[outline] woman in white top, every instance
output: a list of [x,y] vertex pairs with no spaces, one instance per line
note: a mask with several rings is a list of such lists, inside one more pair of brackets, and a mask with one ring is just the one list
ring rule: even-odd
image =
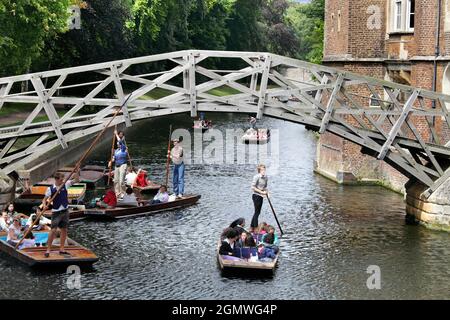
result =
[[18,218],[14,218],[13,220],[13,224],[9,227],[7,237],[7,242],[12,245],[16,245],[19,241],[20,240],[19,238],[21,234],[21,228],[20,219]]

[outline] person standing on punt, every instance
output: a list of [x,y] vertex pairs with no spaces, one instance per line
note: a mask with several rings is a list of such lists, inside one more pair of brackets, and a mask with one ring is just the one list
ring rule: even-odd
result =
[[53,186],[48,187],[42,205],[44,207],[48,200],[52,198],[60,187],[60,191],[53,200],[52,207],[51,226],[51,230],[48,237],[47,246],[45,257],[49,257],[52,245],[58,228],[60,229],[60,247],[59,254],[64,255],[68,255],[64,248],[68,233],[69,215],[68,207],[69,203],[68,196],[68,189],[75,183],[79,181],[79,173],[74,173],[74,180],[68,180],[63,186],[64,180],[64,174],[57,172],[54,176],[55,182]]
[[110,167],[113,161],[115,165],[114,176],[114,184],[116,196],[119,198],[125,194],[125,180],[127,172],[127,165],[128,153],[123,139],[118,142],[118,148],[115,150],[113,158],[109,165]]
[[181,136],[177,139],[173,140],[174,147],[172,149],[170,153],[170,158],[174,164],[173,177],[173,190],[177,198],[182,198],[184,193],[184,176],[185,168],[183,154],[183,149],[180,143],[183,141],[183,137]]
[[251,223],[251,233],[257,228],[258,224],[258,218],[260,214],[263,203],[263,197],[268,194],[267,185],[268,187],[268,178],[266,174],[266,166],[261,164],[257,168],[258,173],[253,177],[252,186],[252,192],[253,190],[252,198],[254,205],[254,214]]

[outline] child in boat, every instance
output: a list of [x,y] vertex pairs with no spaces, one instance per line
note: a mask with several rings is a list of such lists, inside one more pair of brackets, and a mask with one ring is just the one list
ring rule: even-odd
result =
[[220,255],[233,256],[233,252],[235,244],[239,237],[239,236],[236,230],[232,229],[227,232],[226,237],[221,243],[221,245],[219,249],[219,253]]
[[125,193],[124,197],[118,202],[123,205],[123,204],[135,206],[138,206],[138,201],[135,194],[134,193],[132,188],[130,187],[129,186],[126,190],[126,195]]
[[101,208],[103,208],[112,209],[116,207],[117,203],[117,198],[115,192],[111,189],[109,189],[106,193],[101,201],[97,201],[96,205]]
[[164,185],[162,185],[157,193],[151,202],[151,204],[154,204],[165,203],[169,201],[169,195],[167,191],[167,187]]
[[27,248],[31,248],[36,246],[36,243],[35,238],[32,232],[29,232],[25,237],[20,246],[19,245],[19,250],[21,250]]
[[133,186],[136,180],[137,176],[137,174],[133,167],[129,167],[128,170],[128,172],[125,178],[127,187],[128,186]]

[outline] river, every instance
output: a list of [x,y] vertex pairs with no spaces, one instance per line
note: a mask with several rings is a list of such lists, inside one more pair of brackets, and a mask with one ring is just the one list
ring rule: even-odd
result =
[[[67,285],[68,276],[64,271],[51,271],[33,270],[2,254],[0,258],[1,289],[0,298],[41,299],[359,299],[429,299],[450,298],[450,250],[448,233],[428,230],[422,227],[405,225],[403,196],[379,187],[341,186],[314,173],[313,168],[317,141],[315,135],[299,125],[274,119],[266,119],[258,125],[275,129],[273,143],[279,142],[279,163],[272,161],[269,170],[272,201],[285,233],[281,246],[282,253],[275,274],[271,277],[259,277],[222,275],[218,267],[215,254],[218,235],[232,220],[242,216],[250,223],[253,207],[249,185],[255,172],[255,164],[234,164],[194,163],[186,167],[186,190],[190,193],[199,193],[202,197],[198,205],[184,209],[153,216],[130,219],[114,222],[75,221],[70,227],[69,236],[93,250],[100,258],[92,270],[82,271],[79,289],[70,289]],[[190,128],[193,124],[188,116],[180,115],[174,117],[149,120],[135,124],[125,132],[134,165],[149,169],[151,179],[163,181],[169,122],[176,128]],[[247,127],[247,118],[243,115],[213,114],[208,116],[219,131]],[[366,283],[370,275],[367,271],[368,266],[379,266],[381,274],[381,289],[369,290]],[[94,164],[104,164],[109,154],[110,143],[105,143],[87,160]],[[260,219],[277,226],[269,207],[265,201]]]

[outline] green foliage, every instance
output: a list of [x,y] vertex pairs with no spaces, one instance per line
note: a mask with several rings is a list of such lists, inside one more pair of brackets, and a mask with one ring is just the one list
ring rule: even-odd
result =
[[286,19],[296,33],[299,42],[297,51],[295,56],[300,59],[307,60],[314,63],[322,63],[324,28],[324,16],[325,0],[313,0],[309,3],[292,5],[287,11]]
[[[324,17],[324,0],[313,0],[308,4],[300,4],[287,0],[74,0],[0,0],[0,75],[7,75],[79,65],[193,48],[209,50],[255,51],[267,51],[320,63],[322,58]],[[69,14],[67,10],[70,4],[77,4],[81,9],[81,29],[68,30],[67,25]],[[206,61],[205,64],[216,64],[220,61]]]
[[69,17],[68,8],[71,0],[60,0],[56,1],[52,0],[0,0],[0,74],[9,74],[22,73],[29,69],[34,59],[40,56],[44,47],[45,40],[55,37],[58,33],[66,31],[68,27],[67,21]]

